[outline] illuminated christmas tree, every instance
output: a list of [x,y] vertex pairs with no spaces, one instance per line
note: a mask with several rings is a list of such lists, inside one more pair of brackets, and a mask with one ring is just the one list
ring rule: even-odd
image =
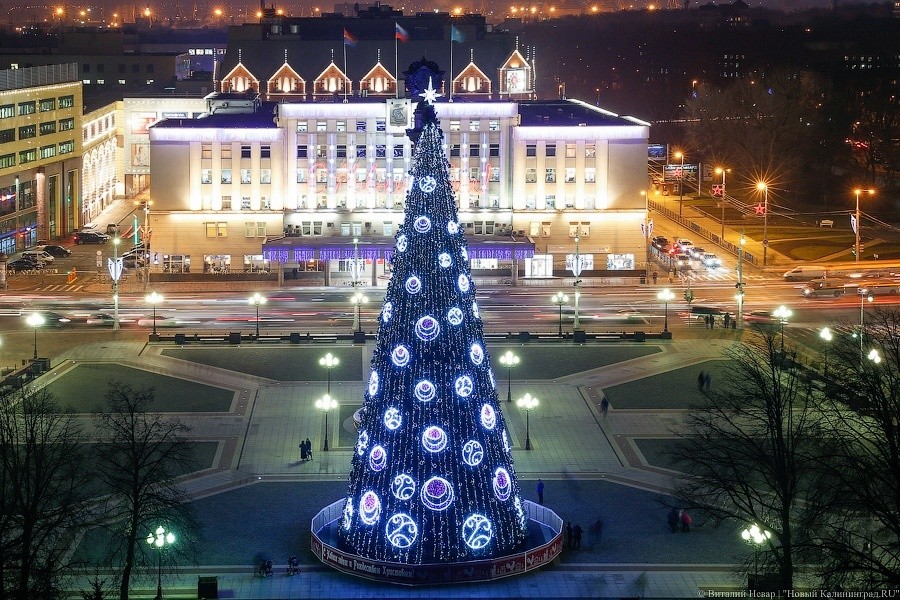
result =
[[506,424],[502,414],[471,277],[464,233],[458,221],[439,124],[432,104],[440,87],[440,71],[428,62],[407,76],[407,88],[424,98],[416,112],[416,128],[408,132],[415,145],[404,221],[396,236],[392,278],[385,294],[350,477],[350,485],[339,530],[341,541],[360,556],[375,560],[414,564],[461,562],[503,556],[519,549],[526,537],[526,518],[515,475]]

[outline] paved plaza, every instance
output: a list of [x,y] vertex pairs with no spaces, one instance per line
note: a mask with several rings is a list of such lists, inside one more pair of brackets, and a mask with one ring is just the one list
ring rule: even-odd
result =
[[[722,371],[728,339],[690,339],[671,342],[566,344],[560,343],[490,343],[500,400],[508,424],[522,496],[537,502],[536,480],[545,481],[545,503],[563,519],[586,529],[582,550],[566,550],[560,561],[540,571],[492,583],[416,588],[369,583],[324,568],[310,553],[310,520],[320,508],[345,496],[355,433],[352,414],[361,406],[372,346],[339,345],[178,347],[137,342],[106,342],[79,346],[54,359],[54,369],[41,380],[67,408],[90,417],[110,380],[127,376],[131,384],[152,383],[157,390],[159,409],[190,425],[197,471],[182,479],[203,527],[202,537],[190,541],[192,558],[164,577],[165,598],[196,598],[198,576],[216,576],[219,598],[495,598],[570,598],[695,597],[708,590],[741,590],[744,586],[736,568],[751,555],[734,525],[714,524],[696,513],[692,532],[672,534],[666,526],[667,511],[679,501],[670,495],[674,465],[666,451],[686,409],[703,400],[695,382],[701,368],[712,373],[714,387]],[[73,552],[85,569],[70,585],[83,590],[93,564],[104,564],[105,531],[87,531]],[[328,375],[317,361],[329,351],[341,360],[331,374],[330,391],[342,406],[328,418],[330,451],[322,452],[326,420],[313,405],[326,391]],[[514,400],[528,392],[541,401],[530,417],[531,452],[524,450],[525,416]],[[152,597],[155,593],[155,572],[134,579],[134,597]],[[254,575],[254,568],[263,557],[274,561],[276,574],[266,579]],[[522,360],[510,374],[496,359],[510,349]],[[298,443],[307,437],[312,441],[314,460],[300,463]],[[284,573],[289,555],[299,556],[302,573],[291,578]],[[599,540],[586,532],[599,518],[604,523]],[[612,405],[605,417],[599,408],[605,394]],[[508,374],[512,382],[512,403],[506,403]]]

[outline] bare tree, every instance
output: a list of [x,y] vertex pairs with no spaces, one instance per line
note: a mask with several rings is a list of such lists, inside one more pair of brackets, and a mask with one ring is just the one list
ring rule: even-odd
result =
[[835,357],[829,369],[834,375],[830,388],[821,398],[829,451],[821,467],[830,472],[836,483],[821,492],[828,494],[829,513],[816,528],[825,552],[820,560],[826,582],[871,590],[893,588],[900,584],[900,422],[900,312],[875,311],[869,319],[863,344],[849,334],[837,337],[831,354]]
[[52,598],[58,589],[57,583],[64,566],[64,554],[73,531],[83,525],[86,514],[84,505],[87,476],[79,429],[72,417],[61,413],[50,394],[44,390],[36,391],[25,389],[0,397],[0,598]]
[[177,419],[153,413],[154,391],[150,388],[135,389],[126,384],[116,383],[111,385],[106,397],[108,409],[97,417],[99,428],[110,448],[100,458],[98,470],[105,484],[111,492],[118,537],[113,545],[121,558],[122,568],[119,590],[120,600],[129,598],[130,580],[135,568],[141,565],[147,549],[145,539],[162,522],[179,531],[179,539],[186,543],[196,527],[186,496],[175,479],[189,468],[189,450],[184,437],[190,429]]
[[815,505],[808,502],[816,493],[818,436],[818,425],[806,401],[806,387],[780,351],[777,337],[771,332],[762,332],[747,343],[734,346],[727,353],[731,359],[724,382],[716,391],[706,393],[707,403],[689,411],[683,430],[676,432],[682,442],[678,455],[688,474],[676,481],[677,495],[710,512],[714,517],[747,525],[755,524],[772,534],[763,548],[764,564],[778,573],[780,589],[791,589],[798,554],[808,543],[808,526],[815,518]]

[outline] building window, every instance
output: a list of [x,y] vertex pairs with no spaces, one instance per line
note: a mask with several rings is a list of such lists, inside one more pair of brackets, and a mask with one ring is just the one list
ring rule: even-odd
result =
[[51,111],[56,109],[56,98],[51,98],[49,99],[44,99],[40,100],[39,108],[40,112],[46,112]]
[[251,183],[251,169],[241,169],[241,184],[247,184]]
[[15,104],[4,105],[0,106],[0,118],[10,118],[15,116]]
[[585,238],[590,236],[590,222],[582,222],[580,225],[580,237]]
[[12,128],[0,131],[0,143],[5,143],[14,142],[16,139],[16,133],[15,129]]
[[537,181],[536,172],[536,168],[527,168],[525,171],[525,183],[536,183]]
[[474,120],[473,120],[469,122],[469,131],[472,132],[476,132],[480,131],[480,121]]
[[257,226],[257,222],[245,222],[245,237],[249,238],[256,237]]
[[307,181],[307,169],[303,168],[299,168],[297,171],[297,183],[306,183]]
[[307,158],[308,156],[308,147],[305,145],[300,145],[298,146],[297,147],[297,158]]
[[57,151],[56,145],[47,145],[49,146],[44,146],[40,148],[40,159],[46,159],[51,158],[56,155],[56,149]]
[[547,145],[545,149],[545,156],[548,157],[555,157],[556,155],[556,146],[554,145]]
[[385,158],[386,156],[386,146],[384,145],[376,145],[376,158]]
[[72,108],[74,105],[74,96],[72,95],[65,96],[59,97],[59,108]]
[[201,159],[208,160],[212,158],[212,144],[201,144]]
[[366,145],[362,144],[356,146],[356,157],[359,158],[365,158],[366,156]]
[[268,196],[263,196],[261,199],[261,209],[264,210],[271,210],[271,202]]
[[566,144],[565,149],[565,158],[576,158],[576,144]]
[[232,169],[222,169],[221,174],[221,180],[220,180],[222,184],[232,184]]
[[386,120],[384,119],[376,119],[376,132],[385,132],[386,130]]
[[212,180],[212,169],[201,169],[201,184],[211,184]]
[[269,145],[263,145],[260,149],[260,158],[263,159],[269,159],[271,156],[271,146]]
[[336,124],[336,131],[339,132],[346,132],[346,121],[337,121]]
[[469,149],[469,156],[472,157],[479,157],[480,155],[480,148],[477,144],[473,144]]
[[59,120],[59,131],[66,131],[74,129],[75,121],[73,117],[69,118]]
[[[536,208],[536,198],[533,194],[526,197],[525,202],[525,208],[533,210]],[[536,235],[535,233],[531,235]]]
[[450,121],[449,130],[451,132],[459,132],[461,128],[460,121],[458,120],[452,120]]
[[393,158],[402,158],[403,156],[403,146],[401,145],[395,145],[393,148]]
[[365,132],[366,130],[366,121],[364,120],[357,120],[356,125],[356,131],[359,132]]
[[500,182],[500,167],[491,167],[489,174],[489,182]]
[[230,144],[222,144],[220,148],[221,158],[223,160],[231,160],[232,156],[232,149]]
[[36,125],[29,125],[25,126],[19,127],[19,139],[27,139],[31,138],[36,137],[37,133]]
[[526,145],[526,156],[529,157],[536,157],[537,153],[537,146],[534,144],[530,144]]
[[13,167],[16,163],[16,159],[15,154],[8,154],[4,155],[0,155],[0,169],[5,168]]
[[250,210],[251,206],[250,197],[244,195],[241,199],[241,210]]
[[22,102],[18,104],[18,112],[19,116],[24,115],[34,114],[36,111],[36,103],[33,101],[29,101],[27,102]]
[[55,121],[51,121],[49,122],[45,122],[40,124],[40,135],[46,135],[56,133],[56,129],[57,125]]
[[567,193],[565,200],[565,205],[566,209],[574,209],[575,203],[575,199],[574,195],[568,194]]
[[271,169],[260,169],[260,184],[271,184]]
[[556,209],[556,199],[555,195],[550,194],[545,196],[545,204],[547,209]]
[[339,158],[346,158],[347,156],[347,146],[343,144],[339,145],[337,145],[336,150],[336,157]]
[[498,120],[490,120],[489,123],[489,131],[493,132],[497,132],[500,131],[500,121]]
[[531,222],[529,226],[529,237],[535,237],[539,236],[540,232],[540,222]]
[[267,222],[256,222],[256,237],[267,237]]
[[205,225],[207,238],[222,238],[227,237],[227,223],[223,222],[206,222]]
[[298,121],[297,124],[297,132],[300,133],[306,133],[308,130],[308,125],[307,121]]
[[565,183],[574,183],[576,180],[576,168],[565,168]]
[[395,235],[394,234],[393,222],[383,222],[383,230],[382,234],[387,237]]
[[59,143],[58,148],[58,154],[66,154],[74,152],[75,146],[74,141],[71,140]]
[[323,159],[327,158],[327,146],[323,144],[318,144],[316,147],[316,159]]
[[252,154],[251,146],[249,145],[242,145],[241,148],[241,158],[243,159],[247,159],[251,158]]
[[458,144],[451,144],[450,149],[450,156],[453,157],[459,157],[460,155],[460,145]]
[[545,171],[545,182],[550,183],[555,183],[556,179],[555,168],[546,168]]
[[587,183],[594,183],[596,180],[596,168],[585,168],[584,175],[584,181]]
[[596,148],[595,144],[585,144],[585,158],[595,158],[596,154]]
[[498,144],[490,144],[489,149],[489,157],[499,157],[500,155],[500,145]]
[[326,132],[327,130],[327,121],[317,121],[316,124],[316,131],[319,132]]
[[19,152],[19,163],[23,164],[35,161],[37,157],[37,153],[35,149],[32,149]]

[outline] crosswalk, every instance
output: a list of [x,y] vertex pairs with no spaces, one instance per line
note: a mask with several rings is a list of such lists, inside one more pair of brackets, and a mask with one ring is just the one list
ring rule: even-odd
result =
[[79,292],[86,286],[83,284],[57,284],[55,285],[48,285],[35,288],[34,291],[45,292]]

